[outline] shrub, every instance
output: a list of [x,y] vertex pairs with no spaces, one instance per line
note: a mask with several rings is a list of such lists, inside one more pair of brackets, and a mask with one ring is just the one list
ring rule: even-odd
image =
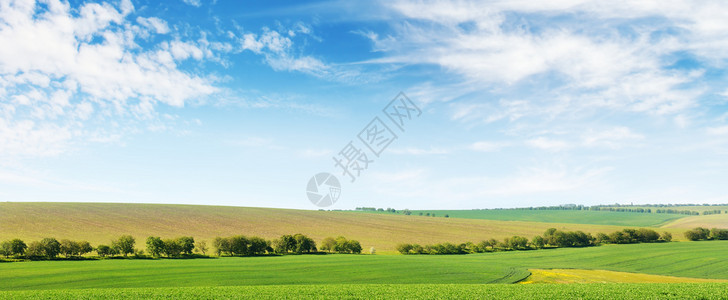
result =
[[703,240],[708,239],[708,238],[710,234],[710,230],[700,227],[698,227],[691,230],[685,232],[684,234],[687,239],[692,241]]

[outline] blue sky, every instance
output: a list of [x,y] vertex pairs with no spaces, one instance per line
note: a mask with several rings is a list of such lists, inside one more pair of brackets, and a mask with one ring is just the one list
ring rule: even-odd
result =
[[[346,209],[363,206],[421,209],[514,207],[564,204],[653,203],[728,203],[728,90],[725,73],[728,55],[728,4],[721,1],[300,1],[56,1],[0,0],[0,201],[57,201],[179,203],[318,209],[306,198],[306,184],[313,174],[330,171],[342,182],[341,198],[330,209]],[[366,167],[352,183],[332,159],[375,117],[384,118],[382,109],[402,91],[423,111],[421,115],[408,121],[405,131]]]

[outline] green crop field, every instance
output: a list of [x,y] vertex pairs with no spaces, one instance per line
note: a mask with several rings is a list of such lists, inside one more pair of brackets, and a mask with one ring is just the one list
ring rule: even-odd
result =
[[524,279],[530,274],[527,269],[560,269],[567,268],[605,270],[696,278],[728,279],[728,241],[710,241],[706,242],[681,242],[654,244],[608,245],[598,247],[488,253],[465,255],[314,255],[271,257],[247,257],[239,258],[132,260],[114,259],[95,261],[43,261],[0,264],[0,290],[27,290],[83,288],[162,287],[230,286],[247,285],[371,284],[461,284],[514,283]]
[[400,299],[447,299],[451,298],[466,299],[640,299],[724,299],[728,298],[725,292],[728,288],[728,284],[720,283],[639,284],[626,284],[528,285],[484,285],[462,284],[368,284],[280,285],[221,287],[142,288],[100,289],[76,290],[51,290],[0,292],[0,299],[8,298],[27,299],[97,299],[101,298],[128,299],[267,299],[379,299],[383,298]]
[[[692,216],[619,212],[510,210],[474,211],[433,211],[437,217],[395,214],[212,206],[84,203],[0,203],[0,241],[18,237],[30,242],[48,236],[91,241],[94,245],[106,243],[124,233],[137,237],[137,248],[144,249],[143,239],[151,235],[169,237],[189,235],[200,241],[237,234],[256,235],[271,239],[283,234],[304,233],[319,242],[325,237],[342,235],[360,241],[365,250],[375,246],[379,255],[301,255],[183,259],[109,259],[97,260],[12,262],[0,263],[0,298],[74,299],[93,298],[341,298],[506,298],[576,298],[719,299],[726,298],[727,283],[700,282],[714,280],[728,280],[728,241],[683,242],[682,232],[694,226],[721,227],[728,215]],[[595,233],[616,231],[628,227],[647,227],[672,233],[678,242],[501,252],[464,255],[393,255],[396,244],[404,242],[426,244],[431,243],[472,241],[521,235],[530,238],[550,227]],[[553,284],[561,282],[591,283],[587,284]],[[592,282],[617,282],[610,285]]]
[[684,215],[670,214],[645,214],[625,212],[594,211],[582,210],[533,210],[506,209],[502,210],[432,210],[412,211],[413,215],[418,215],[420,212],[425,213],[434,213],[438,218],[447,215],[451,218],[480,219],[489,220],[512,221],[547,222],[602,225],[633,226],[654,227],[658,227],[669,222],[685,217]]
[[[59,239],[86,240],[94,245],[108,244],[110,240],[124,234],[129,234],[140,240],[152,235],[165,237],[192,236],[197,240],[211,240],[217,236],[226,236],[238,234],[255,235],[270,239],[286,234],[301,233],[320,241],[326,237],[342,235],[360,241],[366,251],[372,246],[380,253],[394,253],[396,245],[403,242],[426,244],[449,242],[456,243],[494,238],[498,239],[518,235],[530,238],[543,232],[550,227],[566,230],[580,230],[591,233],[616,231],[628,226],[642,226],[660,221],[640,222],[638,218],[628,222],[623,219],[620,226],[614,225],[577,224],[565,217],[564,223],[553,223],[557,218],[545,218],[550,222],[529,222],[410,216],[394,214],[369,214],[349,212],[190,205],[87,203],[22,203],[2,202],[0,206],[0,240],[20,238],[27,242],[51,236]],[[640,216],[651,217],[645,214],[603,212],[602,216],[617,218]],[[678,240],[682,239],[683,227],[667,229]]]

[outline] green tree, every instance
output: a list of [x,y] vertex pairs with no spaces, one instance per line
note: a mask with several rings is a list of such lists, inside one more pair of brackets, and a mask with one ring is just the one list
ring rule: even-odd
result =
[[336,244],[334,247],[334,251],[338,253],[344,253],[348,252],[347,244],[347,240],[345,237],[341,236],[340,236],[336,238]]
[[26,256],[32,258],[36,258],[45,256],[44,252],[44,248],[42,244],[38,241],[34,241],[29,243],[26,251]]
[[312,239],[302,234],[297,234],[293,236],[295,241],[295,252],[299,254],[304,253],[308,253],[317,251],[315,241]]
[[22,240],[18,239],[15,239],[3,242],[1,247],[5,253],[6,256],[19,256],[23,255],[28,247]]
[[183,250],[183,245],[180,243],[179,239],[165,239],[164,241],[163,239],[164,247],[164,254],[168,257],[179,257]]
[[714,240],[728,240],[728,230],[724,229],[714,228],[710,230],[710,238]]
[[217,256],[221,256],[222,253],[228,253],[228,255],[232,255],[232,253],[230,243],[230,239],[228,238],[216,237],[213,241],[213,246],[216,250],[216,252]]
[[88,241],[79,241],[81,242],[77,242],[78,247],[78,254],[80,255],[84,255],[93,251],[93,248]]
[[74,241],[73,241],[66,239],[64,239],[60,241],[60,253],[67,257],[67,258],[73,256],[78,255],[80,252],[80,246]]
[[45,238],[40,241],[40,242],[42,249],[43,256],[47,257],[48,258],[54,258],[58,256],[61,252],[61,249],[59,241],[54,238]]
[[595,242],[598,244],[607,243],[611,243],[610,238],[607,234],[603,233],[599,232],[601,233],[597,233],[597,236]]
[[333,251],[336,244],[336,240],[332,237],[326,237],[321,243],[321,250],[330,252]]
[[277,239],[274,243],[274,251],[281,254],[286,253],[291,251],[295,251],[296,247],[296,242],[295,238],[291,235],[284,235]]
[[246,236],[240,235],[236,235],[238,236],[233,236],[229,238],[230,242],[230,249],[231,255],[249,255],[249,240]]
[[531,243],[533,247],[537,249],[541,249],[544,248],[544,238],[538,235],[533,238],[532,237]]
[[208,250],[207,245],[205,241],[198,241],[195,245],[195,250],[196,250],[202,253],[202,255],[206,255],[206,253]]
[[252,237],[250,238],[249,239],[249,253],[252,255],[258,255],[265,254],[266,250],[269,246],[269,242],[264,239],[260,237]]
[[710,230],[701,227],[697,227],[684,233],[685,237],[689,240],[693,241],[702,240],[708,239],[708,238],[710,234]]
[[123,236],[119,237],[117,241],[111,243],[113,244],[116,251],[121,254],[125,256],[129,254],[133,254],[134,252],[135,238],[129,235],[121,235]]
[[163,253],[165,249],[165,245],[163,240],[159,237],[157,237],[149,236],[146,241],[147,250],[150,255],[154,257],[158,257]]
[[106,245],[98,245],[96,249],[97,254],[102,257],[108,256],[112,254],[111,247]]
[[411,254],[410,251],[412,251],[412,244],[409,244],[404,243],[397,245],[397,250],[399,253],[406,254]]
[[528,239],[524,237],[518,236],[514,236],[508,240],[508,244],[509,248],[516,250],[520,250],[527,249],[528,241]]
[[358,241],[354,240],[351,240],[347,241],[347,248],[350,253],[359,254],[361,253],[362,249],[362,247]]
[[182,248],[183,253],[188,255],[192,254],[193,251],[195,246],[195,242],[193,237],[181,237],[177,239]]
[[651,243],[657,242],[660,238],[660,237],[659,233],[653,230],[644,228],[641,228],[637,230],[640,242]]
[[672,234],[668,232],[663,232],[661,236],[660,237],[661,240],[667,242],[671,242],[672,240]]

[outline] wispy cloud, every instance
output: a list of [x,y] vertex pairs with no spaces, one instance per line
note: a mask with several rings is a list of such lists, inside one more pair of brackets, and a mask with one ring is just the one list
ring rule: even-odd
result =
[[[408,20],[404,22],[392,19],[390,31],[386,35],[364,30],[358,33],[372,41],[374,50],[382,52],[382,57],[367,62],[377,64],[434,65],[460,77],[463,83],[480,86],[480,97],[470,97],[474,101],[457,104],[453,119],[491,122],[499,120],[516,120],[526,117],[586,116],[598,110],[648,113],[652,115],[679,114],[696,106],[699,97],[717,88],[696,84],[705,78],[704,68],[719,65],[728,55],[716,51],[716,46],[728,43],[727,27],[715,11],[726,10],[728,4],[711,0],[705,7],[686,1],[673,1],[667,4],[650,1],[636,3],[581,1],[561,1],[549,4],[539,3],[483,1],[402,1],[383,2],[384,6]],[[685,69],[673,67],[681,53],[689,53],[702,59],[701,64]],[[529,90],[532,96],[524,97],[517,90]],[[453,87],[455,94],[460,87]]]

